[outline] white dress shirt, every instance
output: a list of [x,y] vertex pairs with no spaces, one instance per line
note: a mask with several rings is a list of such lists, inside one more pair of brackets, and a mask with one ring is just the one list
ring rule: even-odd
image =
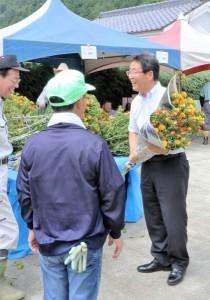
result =
[[146,96],[144,96],[139,93],[134,99],[131,104],[130,118],[129,127],[129,131],[131,132],[138,133],[139,135],[141,127],[146,123],[144,122],[149,121],[151,115],[158,107],[160,101],[165,91],[165,88],[161,86],[161,85],[158,81],[155,86],[148,92]]
[[[160,82],[157,82],[153,88],[148,92],[146,96],[144,96],[139,93],[134,99],[131,104],[130,119],[128,128],[129,132],[140,134],[140,130],[145,123],[146,122],[150,120],[150,117],[153,112],[157,109],[161,99],[165,91],[165,87],[161,86]],[[179,149],[175,150],[171,150],[170,149],[169,154],[174,154],[179,153],[184,151],[182,147]],[[143,140],[139,134],[139,139],[140,145],[143,145]]]
[[0,100],[0,159],[2,159],[10,155],[11,154],[13,149],[11,144],[9,143],[8,138],[8,131],[7,126],[6,119],[3,114],[3,101],[1,97]]
[[44,87],[41,93],[37,99],[36,104],[39,106],[45,106],[48,102],[48,100],[46,92],[46,87]]

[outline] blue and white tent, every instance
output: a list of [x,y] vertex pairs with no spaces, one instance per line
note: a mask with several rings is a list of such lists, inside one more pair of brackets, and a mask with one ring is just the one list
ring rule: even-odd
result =
[[59,0],[47,0],[41,8],[25,19],[15,24],[0,30],[0,55],[11,54],[16,54],[20,62],[38,60],[48,57],[70,54],[80,54],[82,45],[92,45],[97,47],[98,60],[85,61],[85,66],[86,72],[90,72],[95,69],[99,69],[104,66],[119,64],[123,60],[125,56],[138,54],[144,52],[148,52],[156,54],[163,51],[167,54],[168,60],[168,65],[177,69],[179,62],[179,55],[177,51],[168,47],[147,41],[148,40],[138,37],[134,37],[125,33],[121,33],[102,26],[81,17],[75,14],[65,7],[63,3]]

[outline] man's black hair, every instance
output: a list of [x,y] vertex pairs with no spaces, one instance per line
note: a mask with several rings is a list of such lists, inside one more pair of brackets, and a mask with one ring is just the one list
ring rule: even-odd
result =
[[[67,105],[57,107],[52,105],[51,105],[54,112],[65,112],[73,109],[73,108],[75,104],[75,103]],[[58,97],[50,97],[50,99],[49,99],[51,103],[62,103],[65,101],[62,98]]]
[[1,69],[0,72],[0,76],[5,77],[7,76],[9,70],[12,70],[10,69],[6,68],[8,69]]
[[111,103],[112,105],[112,102],[108,100],[105,100],[101,102],[101,106],[102,106],[107,103]]
[[143,73],[146,73],[150,71],[153,71],[154,80],[158,80],[159,76],[159,70],[160,68],[159,63],[155,56],[154,55],[143,53],[145,54],[142,54],[138,55],[133,58],[133,61],[135,61],[141,64]]

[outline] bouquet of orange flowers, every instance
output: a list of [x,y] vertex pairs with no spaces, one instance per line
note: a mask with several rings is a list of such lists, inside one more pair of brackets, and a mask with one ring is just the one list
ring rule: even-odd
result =
[[150,116],[150,120],[146,123],[144,125],[141,131],[141,134],[144,139],[145,140],[159,147],[169,150],[174,150],[180,148],[184,148],[188,146],[191,142],[193,137],[197,134],[201,135],[205,135],[207,133],[203,130],[204,120],[204,114],[200,110],[196,108],[195,102],[192,98],[188,96],[186,92],[178,92],[176,86],[176,77],[174,76],[171,80],[162,99],[161,100],[158,109]]
[[162,145],[165,149],[172,150],[177,149],[181,147],[184,148],[188,146],[191,142],[193,137],[197,134],[205,135],[205,131],[203,130],[204,120],[204,115],[201,111],[196,108],[195,102],[192,98],[188,97],[186,92],[175,92],[171,94],[171,102],[173,106],[172,110],[162,109],[158,109],[151,115],[150,119],[151,123],[155,130],[158,135]]

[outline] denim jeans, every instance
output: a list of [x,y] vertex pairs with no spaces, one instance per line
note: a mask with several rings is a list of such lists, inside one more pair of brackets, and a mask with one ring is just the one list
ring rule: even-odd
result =
[[70,265],[66,266],[64,265],[64,261],[66,257],[67,253],[57,256],[39,256],[40,262],[41,267],[43,275],[44,291],[44,300],[96,300],[98,294],[100,282],[101,273],[102,255],[102,248],[94,250],[92,249],[88,249],[87,269],[85,272],[79,273],[72,271]]

